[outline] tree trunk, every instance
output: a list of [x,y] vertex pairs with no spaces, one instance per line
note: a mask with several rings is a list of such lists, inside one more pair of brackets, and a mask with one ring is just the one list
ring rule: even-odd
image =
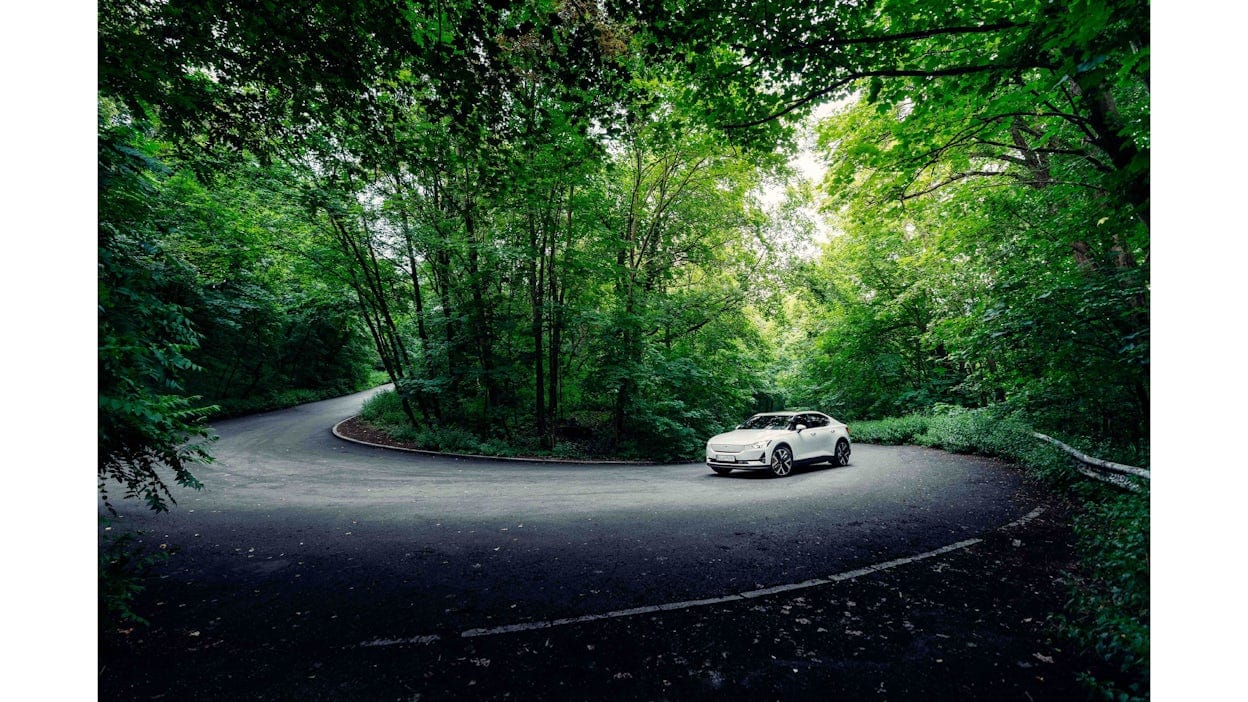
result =
[[544,253],[546,237],[545,228],[540,226],[536,220],[536,215],[530,203],[528,211],[529,245],[529,293],[531,308],[531,334],[534,346],[533,360],[535,399],[534,413],[537,433],[541,447],[545,449],[554,448],[548,425],[547,410],[545,402],[545,379],[544,375],[545,355],[543,346],[545,271],[545,258]]

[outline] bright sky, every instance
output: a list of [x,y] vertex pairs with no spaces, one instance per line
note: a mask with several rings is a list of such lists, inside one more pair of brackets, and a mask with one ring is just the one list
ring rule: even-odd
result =
[[[813,259],[832,234],[832,227],[826,216],[818,211],[819,189],[827,169],[818,149],[815,128],[818,123],[836,112],[849,106],[857,98],[856,94],[841,100],[821,104],[803,121],[796,154],[789,160],[789,164],[796,172],[798,177],[808,181],[816,198],[814,206],[802,208],[802,213],[814,224],[814,235],[812,240],[801,248],[801,256]],[[769,184],[758,196],[765,209],[772,210],[779,208],[785,198],[785,186],[778,184]]]

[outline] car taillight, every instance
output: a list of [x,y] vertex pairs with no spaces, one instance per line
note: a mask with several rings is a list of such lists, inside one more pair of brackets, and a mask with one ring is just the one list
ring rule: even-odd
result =
[[846,427],[845,427],[847,435],[851,435],[852,437],[852,432],[849,426],[847,424]]

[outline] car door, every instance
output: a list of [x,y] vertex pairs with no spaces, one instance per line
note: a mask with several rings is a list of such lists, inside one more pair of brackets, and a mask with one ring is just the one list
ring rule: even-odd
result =
[[809,424],[812,435],[811,449],[814,457],[833,457],[837,435],[829,417],[819,414],[810,414],[811,423]]
[[811,424],[818,419],[809,414],[801,414],[794,417],[794,426],[803,424],[806,428],[794,435],[793,441],[794,445],[793,449],[795,461],[806,461],[818,457],[820,449],[819,443],[821,431],[826,433],[827,427],[821,429]]

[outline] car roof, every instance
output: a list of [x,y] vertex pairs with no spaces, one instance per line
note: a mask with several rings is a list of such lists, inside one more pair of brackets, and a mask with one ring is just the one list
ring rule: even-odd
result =
[[825,414],[815,410],[789,410],[787,411],[769,412],[757,413],[750,416],[786,416],[804,413]]

